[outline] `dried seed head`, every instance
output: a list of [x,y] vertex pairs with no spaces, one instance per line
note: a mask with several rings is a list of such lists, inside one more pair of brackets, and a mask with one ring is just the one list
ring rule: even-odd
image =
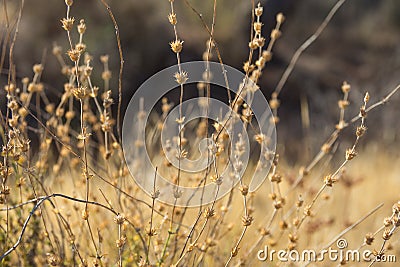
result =
[[382,235],[382,238],[385,240],[389,240],[391,238],[392,234],[391,230],[389,229],[385,229]]
[[82,212],[82,219],[84,220],[88,220],[89,216],[89,212],[88,209],[85,208]]
[[126,237],[125,236],[121,236],[121,239],[120,237],[117,241],[116,239],[116,244],[117,248],[121,248],[125,245],[126,241]]
[[255,134],[254,139],[257,143],[262,144],[266,139],[265,135],[261,133],[256,135]]
[[363,136],[367,129],[365,126],[359,126],[358,128],[357,126],[356,132],[356,136],[359,137]]
[[256,9],[255,7],[255,14],[258,18],[259,17],[261,16],[263,12],[263,8],[259,2]]
[[33,67],[33,72],[36,74],[38,74],[42,72],[43,71],[43,67],[42,64],[35,64]]
[[75,20],[72,16],[72,18],[64,18],[61,20],[62,26],[63,29],[67,31],[70,31],[72,28]]
[[108,63],[109,59],[109,55],[103,55],[101,56],[100,57],[100,61],[104,64]]
[[175,199],[179,199],[182,195],[182,191],[181,191],[177,189],[175,190],[174,190],[173,194]]
[[286,221],[282,220],[279,222],[279,227],[282,231],[287,229],[288,227],[288,225]]
[[259,38],[254,38],[254,42],[255,42],[257,48],[260,48],[264,46],[265,42],[265,38],[261,37]]
[[269,235],[270,233],[271,232],[267,229],[263,227],[259,229],[260,234],[263,236]]
[[153,236],[157,235],[157,233],[156,229],[152,228],[152,229],[147,230],[147,232],[146,232],[148,236]]
[[16,101],[14,100],[10,101],[8,104],[8,108],[14,111],[17,109],[18,109],[18,105]]
[[77,100],[82,100],[88,96],[89,94],[88,88],[83,86],[79,86],[81,87],[77,87],[72,90],[72,94],[75,96]]
[[223,180],[223,178],[219,175],[214,175],[211,177],[211,181],[217,184],[218,186],[222,184]]
[[60,258],[55,255],[51,253],[48,253],[46,254],[47,262],[50,266],[59,266],[60,262]]
[[281,36],[281,32],[277,29],[273,29],[270,36],[271,38],[271,39],[275,40],[279,38]]
[[79,34],[84,34],[86,30],[86,26],[85,21],[86,20],[82,19],[81,18],[80,23],[77,27]]
[[240,248],[236,246],[237,247],[234,247],[231,251],[231,256],[233,257],[237,256],[238,253]]
[[29,78],[28,77],[24,77],[22,80],[22,82],[25,86],[26,85],[29,83]]
[[342,109],[346,109],[349,105],[350,104],[349,101],[345,100],[339,100],[338,103],[339,108]]
[[327,186],[332,187],[335,182],[337,182],[337,179],[331,176],[332,175],[328,175],[324,177],[324,182]]
[[261,30],[263,25],[261,22],[254,22],[253,26],[254,30],[257,34],[261,34]]
[[15,84],[11,83],[11,84],[5,86],[4,88],[6,92],[11,93],[15,91],[16,89],[16,88]]
[[123,214],[119,214],[114,217],[114,222],[119,225],[123,224],[125,221],[125,215]]
[[[93,67],[90,66],[86,66],[84,69],[84,75],[87,77],[91,76],[93,68]],[[97,86],[92,87],[94,88]]]
[[272,53],[270,51],[266,50],[265,49],[262,53],[262,57],[264,58],[266,62],[269,62],[272,58]]
[[272,110],[278,109],[280,105],[280,101],[278,99],[274,98],[270,100],[270,103],[269,103]]
[[386,217],[386,219],[385,217],[383,223],[385,227],[389,227],[391,224],[391,218],[390,217]]
[[242,195],[245,196],[248,194],[249,187],[247,185],[243,184],[244,185],[240,186],[239,190],[240,190]]
[[242,218],[242,222],[243,226],[245,226],[246,227],[251,225],[253,221],[254,220],[252,216],[248,215],[247,216],[243,216]]
[[243,70],[247,73],[249,73],[253,71],[255,67],[252,63],[251,65],[247,60],[243,65]]
[[308,205],[304,208],[304,215],[307,216],[311,216],[311,207],[312,206]]
[[281,201],[279,200],[275,202],[274,203],[273,205],[276,210],[277,210],[281,208],[283,207],[281,206],[283,206]]
[[373,243],[374,239],[374,235],[371,233],[367,233],[365,236],[364,241],[367,245],[371,245]]
[[394,216],[391,221],[393,226],[396,227],[396,228],[400,226],[400,221],[399,217],[395,216]]
[[396,215],[400,213],[400,201],[396,203],[392,206],[392,211],[394,215]]
[[211,217],[215,216],[215,210],[213,208],[209,207],[205,209],[203,216],[207,219],[211,218]]
[[304,202],[303,197],[302,199],[302,195],[300,195],[299,194],[298,199],[296,202],[296,207],[300,208],[303,204]]
[[282,13],[278,13],[276,17],[276,19],[277,23],[282,24],[284,22],[285,18],[285,17]]
[[70,7],[71,6],[73,5],[73,0],[65,0],[65,4]]
[[73,111],[67,111],[65,115],[65,118],[69,120],[72,120],[75,116],[75,112]]
[[364,98],[364,102],[365,104],[369,102],[370,97],[368,92],[366,92]]
[[275,174],[269,176],[270,181],[273,182],[280,183],[282,181],[282,177],[279,173],[275,173]]
[[86,45],[83,43],[79,43],[75,45],[75,49],[79,51],[81,55],[85,50],[86,48]]
[[365,109],[365,106],[362,106],[360,109],[359,117],[364,118],[366,118],[367,113]]
[[112,71],[107,70],[105,71],[103,71],[102,74],[102,79],[106,81],[110,80],[112,75],[111,72]]
[[295,243],[297,242],[298,238],[299,237],[295,234],[293,234],[289,233],[288,237],[290,241],[290,242]]
[[187,72],[183,71],[179,72],[176,72],[174,75],[175,81],[179,84],[183,84],[188,80],[188,76]]
[[266,63],[265,59],[262,57],[261,57],[256,61],[256,65],[258,68],[262,68],[261,69],[265,67],[265,63]]
[[345,80],[342,85],[341,89],[343,93],[349,93],[351,88],[350,84],[348,84]]
[[78,49],[74,48],[76,49],[68,50],[67,53],[69,57],[70,57],[71,61],[75,62],[78,61],[81,53]]
[[29,113],[27,109],[23,107],[18,110],[18,114],[23,118],[25,118]]
[[349,161],[353,159],[357,154],[357,153],[352,147],[351,149],[347,149],[346,151],[346,155],[345,157],[347,161]]
[[171,13],[168,15],[168,19],[170,23],[170,24],[175,25],[177,24],[177,18],[175,13]]
[[172,51],[175,53],[179,53],[181,52],[183,47],[183,42],[185,42],[178,39],[176,40],[175,40],[169,43]]
[[248,47],[249,45],[249,48],[253,50],[258,48],[258,44],[255,40],[254,38],[253,40],[249,42]]

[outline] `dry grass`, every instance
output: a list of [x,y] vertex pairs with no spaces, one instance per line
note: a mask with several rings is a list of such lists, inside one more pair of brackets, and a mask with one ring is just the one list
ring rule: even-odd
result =
[[[336,241],[345,237],[349,249],[373,251],[372,262],[348,262],[350,266],[380,265],[377,256],[393,254],[400,257],[396,234],[400,216],[399,196],[392,188],[398,188],[399,158],[382,150],[378,139],[367,146],[361,146],[368,127],[374,127],[367,115],[388,102],[396,94],[400,87],[388,88],[386,94],[365,93],[357,114],[348,114],[351,85],[346,82],[338,81],[342,99],[326,101],[326,105],[337,105],[338,121],[310,162],[298,159],[291,165],[277,153],[266,153],[265,157],[272,165],[267,181],[257,191],[249,192],[249,177],[245,177],[222,199],[217,200],[219,185],[230,180],[221,176],[221,168],[232,165],[232,177],[239,177],[242,151],[240,142],[235,143],[233,151],[229,149],[230,140],[227,134],[233,115],[223,114],[226,119],[216,123],[204,119],[180,132],[174,140],[178,162],[191,155],[193,147],[204,137],[211,137],[217,145],[209,150],[215,160],[207,169],[195,175],[174,167],[164,158],[158,142],[141,143],[139,139],[134,145],[137,160],[144,157],[143,147],[147,145],[158,168],[148,177],[154,184],[153,192],[146,194],[137,186],[125,162],[121,138],[122,80],[124,60],[117,18],[106,1],[100,0],[108,13],[115,32],[120,68],[112,72],[107,55],[102,56],[97,64],[85,42],[87,27],[85,19],[74,19],[74,0],[65,0],[66,12],[61,20],[60,31],[66,32],[65,44],[53,46],[52,53],[60,65],[60,76],[65,86],[56,102],[50,95],[51,88],[42,78],[45,61],[33,66],[33,77],[18,78],[14,53],[24,2],[13,13],[7,8],[8,1],[3,1],[2,21],[5,25],[1,41],[2,47],[0,69],[7,70],[2,88],[6,95],[6,107],[1,109],[0,128],[2,147],[0,170],[1,182],[0,237],[0,263],[4,266],[265,266],[257,257],[258,251],[266,246],[270,249],[289,251],[311,249],[318,251],[328,247],[336,248]],[[236,95],[227,90],[227,104],[240,115],[247,129],[254,134],[255,143],[260,145],[269,142],[263,133],[255,131],[251,104],[254,93],[249,81],[259,85],[260,78],[273,56],[273,49],[280,37],[285,18],[281,13],[276,15],[274,29],[266,34],[261,21],[263,6],[251,0],[251,25],[248,55],[243,66],[245,81]],[[172,102],[179,104],[179,115],[175,127],[181,127],[185,119],[184,100],[187,78],[191,76],[182,67],[181,54],[185,52],[185,45],[179,34],[180,20],[173,1],[169,0],[170,9],[165,15],[174,32],[169,44],[179,69],[173,78],[179,89],[179,99],[162,99],[160,114],[152,113],[149,129],[151,136],[159,137]],[[217,189],[213,202],[194,208],[178,206],[179,191],[174,191],[175,204],[167,205],[160,202],[157,178],[163,175],[176,185],[197,186],[200,190],[203,184],[214,183]],[[318,38],[345,0],[339,0],[332,8],[320,26],[295,53],[276,88],[271,93],[269,102],[272,112],[271,123],[284,124],[279,118],[280,95],[299,57]],[[218,40],[214,35],[217,15],[217,0],[211,1],[211,23],[207,22],[189,0],[184,1],[198,19],[208,36],[202,57],[207,62],[214,60],[224,66]],[[205,73],[205,81],[197,84],[199,95],[210,98],[214,87],[208,82],[210,73]],[[275,266],[305,266],[307,262],[284,263],[274,259]],[[343,144],[340,138],[344,132],[353,132],[351,142]],[[309,127],[308,108],[305,104],[303,108],[303,124]],[[115,100],[110,83],[112,78],[118,81]],[[325,260],[318,265],[332,266],[346,263]],[[136,116],[141,124],[146,111],[142,110]],[[253,170],[260,167],[252,162],[247,166]],[[279,140],[279,147],[292,145]],[[385,109],[379,111],[384,117]]]

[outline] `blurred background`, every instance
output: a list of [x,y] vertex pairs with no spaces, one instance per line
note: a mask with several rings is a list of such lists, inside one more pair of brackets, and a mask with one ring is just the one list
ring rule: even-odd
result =
[[[382,98],[398,84],[400,75],[400,2],[396,0],[348,0],[340,9],[318,40],[301,56],[280,97],[282,105],[279,111],[281,122],[278,126],[278,142],[287,144],[281,149],[290,156],[304,155],[305,148],[311,153],[316,151],[337,123],[339,113],[337,102],[342,96],[340,88],[343,81],[348,81],[352,86],[350,97],[351,106],[346,112],[346,118],[356,116],[366,90],[370,93],[372,103]],[[177,62],[168,44],[174,37],[172,28],[168,22],[169,2],[157,0],[140,1],[136,0],[122,1],[108,1],[119,24],[125,63],[123,82],[123,108],[139,85],[156,72]],[[67,45],[66,33],[62,30],[60,21],[65,15],[65,1],[27,0],[25,5],[15,49],[15,57],[17,77],[32,76],[32,66],[44,59],[45,69],[42,79],[49,90],[62,92],[64,80],[56,60],[51,52],[54,42],[66,49]],[[272,0],[260,2],[264,8],[263,21],[264,25],[263,32],[266,37],[275,24],[275,15],[280,11],[287,17],[282,29],[283,34],[275,46],[273,59],[267,67],[260,82],[261,89],[268,99],[295,51],[317,28],[336,1],[304,0]],[[106,10],[100,1],[87,0],[81,1],[76,0],[71,11],[77,22],[83,17],[86,21],[87,29],[84,39],[88,50],[94,57],[96,83],[102,85],[100,55],[109,54],[113,77],[111,85],[116,99],[119,60],[114,27]],[[247,58],[251,16],[251,1],[218,0],[215,34],[224,63],[240,69]],[[400,97],[396,94],[388,105],[379,108],[369,115],[367,123],[369,130],[365,143],[371,145],[378,144],[385,149],[394,147],[400,137],[398,124]],[[208,35],[195,13],[183,1],[175,0],[179,37],[184,40],[183,61],[201,60]],[[188,0],[202,14],[206,23],[211,24],[213,1]],[[19,6],[19,1],[5,1],[11,22],[15,22]],[[301,118],[300,101],[307,103],[311,125],[307,128]],[[353,127],[349,127],[349,140],[344,135],[344,141],[353,142]],[[0,12],[3,34],[5,27],[3,6]],[[310,141],[305,146],[297,143],[305,137]],[[7,58],[3,73],[7,72]],[[2,75],[2,86],[6,76]]]

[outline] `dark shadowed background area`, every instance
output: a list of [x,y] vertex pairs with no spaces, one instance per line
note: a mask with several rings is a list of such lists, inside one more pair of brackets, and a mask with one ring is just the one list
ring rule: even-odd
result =
[[[347,118],[356,115],[365,92],[370,92],[372,102],[379,100],[399,83],[400,75],[400,0],[348,0],[341,8],[318,40],[304,52],[281,94],[280,123],[278,127],[278,142],[287,144],[285,148],[288,154],[300,154],[304,148],[297,141],[308,135],[313,151],[332,130],[338,119],[339,114],[337,102],[342,96],[340,88],[343,81],[348,81],[352,86],[350,97],[351,105],[347,112]],[[131,96],[142,82],[158,71],[177,62],[168,44],[174,37],[171,26],[168,22],[169,4],[167,0],[154,0],[140,1],[136,0],[120,1],[108,1],[119,24],[125,63],[123,82],[123,108],[127,104]],[[15,48],[15,59],[18,77],[32,76],[32,65],[44,59],[45,71],[42,79],[48,89],[62,92],[64,80],[56,60],[51,53],[53,42],[67,48],[67,39],[59,21],[65,16],[65,1],[26,0],[18,38]],[[336,1],[304,0],[271,0],[261,2],[264,7],[263,21],[264,25],[263,31],[267,37],[275,22],[275,16],[279,11],[285,14],[286,20],[282,28],[283,35],[274,48],[274,57],[264,72],[260,85],[264,94],[269,98],[295,51],[317,28]],[[218,0],[215,35],[225,64],[240,68],[247,57],[251,14],[251,1]],[[75,0],[71,13],[78,22],[83,17],[88,25],[84,38],[88,51],[95,57],[94,66],[101,69],[99,55],[109,54],[113,77],[111,85],[116,99],[119,59],[113,24],[101,1]],[[175,0],[179,34],[184,43],[182,61],[201,60],[208,35],[196,14],[182,0]],[[373,144],[375,139],[391,148],[399,141],[400,96],[396,95],[390,103],[369,115],[367,123],[369,130],[366,143]],[[206,23],[211,24],[213,0],[188,0],[203,16]],[[301,126],[300,99],[307,100],[311,124],[308,130]],[[6,1],[11,15],[16,17],[19,1]],[[96,83],[102,84],[99,70]],[[347,132],[352,135],[353,128]]]

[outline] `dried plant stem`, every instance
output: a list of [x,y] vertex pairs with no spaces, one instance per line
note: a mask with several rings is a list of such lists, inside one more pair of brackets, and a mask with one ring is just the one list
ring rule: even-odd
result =
[[[328,248],[334,244],[338,239],[342,237],[347,233],[356,227],[360,224],[377,211],[381,208],[383,207],[384,203],[381,203],[373,209],[363,216],[358,220],[354,223],[345,229],[337,235],[329,242],[321,248],[318,250],[321,251]],[[309,265],[311,263],[309,262],[305,264],[304,267]]]
[[[319,190],[312,200],[310,204],[305,207],[304,213],[300,221],[296,226],[298,230],[302,224],[307,217],[311,215],[311,210],[319,197],[322,193],[328,186],[332,188],[333,184],[339,180],[337,177],[339,173],[345,166],[348,162],[354,158],[357,154],[355,150],[358,144],[361,137],[366,130],[365,124],[366,112],[366,106],[369,100],[369,95],[367,92],[364,98],[364,103],[360,109],[359,117],[361,118],[361,123],[356,132],[356,139],[351,149],[347,149],[344,162],[342,163],[332,175],[329,175],[324,178],[324,183]],[[342,130],[342,127],[337,128]]]
[[156,167],[155,174],[154,173],[153,190],[151,212],[150,219],[148,235],[147,251],[146,256],[146,261],[149,265],[149,257],[150,249],[151,239],[153,235],[153,218],[155,206],[155,201],[157,197],[158,194],[156,190],[156,183],[158,167]]
[[100,0],[103,5],[105,6],[114,26],[116,39],[117,41],[118,51],[120,62],[119,72],[118,83],[118,100],[117,121],[117,130],[119,143],[121,144],[122,142],[121,125],[120,127],[121,121],[121,117],[122,95],[122,80],[124,65],[124,60],[122,47],[121,43],[119,27],[114,15],[110,7],[105,0]]
[[294,68],[298,60],[301,55],[321,34],[332,19],[333,17],[340,8],[345,2],[347,0],[340,0],[336,2],[336,3],[331,9],[330,11],[322,23],[312,35],[297,49],[285,71],[277,85],[274,91],[277,95],[279,95],[287,80]]
[[[85,163],[81,156],[72,149],[69,145],[65,143],[55,134],[34,115],[28,108],[24,107],[23,107],[42,128],[57,142],[62,146],[66,148],[74,157],[78,158],[81,162],[81,163]],[[143,204],[149,208],[151,208],[151,204],[150,204],[143,200],[134,197],[130,194],[118,187],[113,184],[100,174],[97,170],[92,167],[88,165],[88,170],[92,173],[98,178],[105,183],[124,195],[128,198],[136,202]],[[154,211],[161,216],[163,216],[164,215],[156,210]],[[15,100],[19,103],[22,107],[22,103],[19,100]]]
[[46,201],[51,201],[52,198],[64,198],[75,202],[86,203],[91,205],[95,205],[105,209],[117,215],[115,211],[108,207],[102,204],[96,202],[90,201],[88,202],[85,200],[75,198],[62,194],[55,193],[47,196],[37,198],[34,200],[35,203],[36,202],[35,206],[34,206],[25,221],[22,227],[21,232],[18,238],[16,243],[8,250],[0,256],[0,261],[1,261],[19,246],[22,240],[22,239],[27,227],[30,220],[34,214],[35,211]]
[[[320,161],[326,154],[322,151],[319,151],[309,164],[304,169],[298,176],[294,183],[287,192],[286,195],[293,191],[301,182],[307,174],[311,172],[311,171]],[[349,122],[344,121],[342,129],[335,129],[324,143],[325,144],[330,147],[334,144],[343,130],[356,122],[362,118],[358,115],[356,115],[351,119],[347,121]],[[398,92],[400,88],[400,83],[395,88],[390,91],[382,100],[376,102],[364,110],[366,114],[367,114],[377,108],[389,102],[392,97]]]

